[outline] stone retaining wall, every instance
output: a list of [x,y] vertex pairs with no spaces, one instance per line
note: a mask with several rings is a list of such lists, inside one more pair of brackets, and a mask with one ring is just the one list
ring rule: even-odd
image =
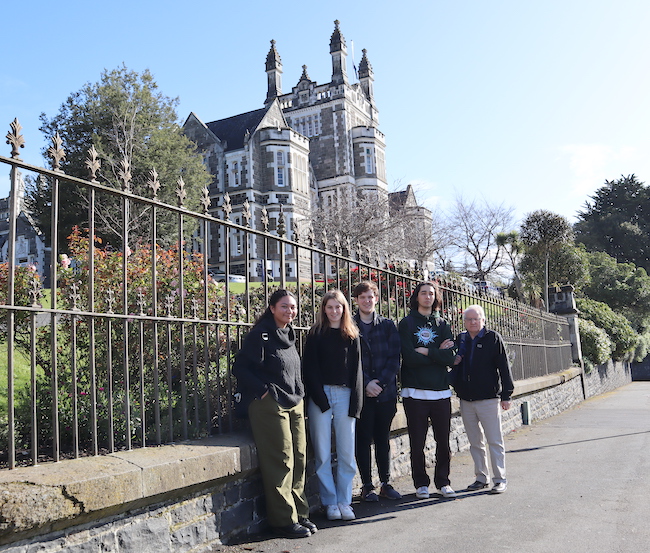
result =
[[[249,436],[221,436],[199,442],[130,451],[107,456],[82,459],[0,472],[0,552],[7,553],[83,553],[93,551],[124,553],[205,552],[243,532],[257,532],[265,527],[264,503],[254,446]],[[523,425],[522,413],[524,404],[532,422],[550,417],[576,405],[586,397],[612,390],[631,381],[630,365],[608,363],[582,378],[580,369],[571,369],[559,374],[517,382],[512,408],[503,414],[504,431],[509,432]],[[400,408],[394,422],[392,438],[393,472],[395,476],[410,474],[409,447],[404,414]],[[451,439],[453,452],[467,449],[468,445],[460,417],[455,408]],[[317,506],[317,487],[313,474],[308,481],[308,494],[312,505]],[[435,446],[431,434],[426,448],[429,461],[433,460]]]

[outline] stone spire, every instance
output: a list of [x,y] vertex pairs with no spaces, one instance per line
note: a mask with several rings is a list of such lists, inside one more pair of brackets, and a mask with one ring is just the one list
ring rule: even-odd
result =
[[332,65],[333,69],[332,80],[332,85],[347,84],[348,81],[346,65],[347,49],[345,40],[339,29],[339,20],[334,21],[335,29],[331,37],[330,44],[330,51],[332,58]]
[[300,76],[299,82],[301,82],[305,80],[308,81],[310,81],[310,79],[307,73],[307,66],[305,65],[302,66],[303,71],[301,77]]
[[282,65],[280,57],[275,47],[276,41],[271,39],[271,47],[266,58],[266,69],[268,85],[267,96],[265,102],[267,104],[273,101],[278,96],[282,94],[281,78],[282,72]]
[[374,75],[371,64],[369,62],[367,56],[367,49],[362,50],[363,55],[359,65],[359,78],[361,86],[366,96],[369,100],[373,99],[374,92],[373,87]]

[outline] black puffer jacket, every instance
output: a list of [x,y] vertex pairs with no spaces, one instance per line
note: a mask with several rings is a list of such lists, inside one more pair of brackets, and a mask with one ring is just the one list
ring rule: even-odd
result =
[[485,329],[483,336],[479,336],[470,363],[469,354],[472,340],[468,333],[463,331],[456,340],[460,355],[464,356],[459,365],[454,366],[450,374],[450,380],[459,398],[469,401],[498,398],[504,401],[510,400],[514,387],[510,364],[502,337],[495,331]]

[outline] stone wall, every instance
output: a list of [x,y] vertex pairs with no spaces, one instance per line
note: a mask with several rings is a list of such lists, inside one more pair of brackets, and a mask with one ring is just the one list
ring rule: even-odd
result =
[[632,381],[632,367],[630,363],[608,361],[607,363],[597,366],[585,375],[585,389],[587,398],[611,391]]
[[[249,435],[215,437],[199,442],[124,452],[102,457],[81,459],[0,472],[0,552],[7,553],[80,553],[89,551],[154,553],[179,552],[201,553],[244,532],[256,533],[266,527],[262,489],[254,447]],[[507,433],[522,425],[524,405],[532,423],[552,416],[581,403],[586,388],[588,398],[631,382],[630,365],[607,363],[583,378],[580,369],[575,368],[558,374],[516,382],[512,408],[504,413],[503,426]],[[400,407],[393,423],[392,442],[392,471],[395,477],[410,474],[409,447],[404,414]],[[463,451],[469,447],[455,403],[451,439],[453,452]],[[315,509],[318,505],[317,487],[310,462],[308,488],[310,503]],[[427,450],[428,461],[433,461],[435,446],[430,432]]]

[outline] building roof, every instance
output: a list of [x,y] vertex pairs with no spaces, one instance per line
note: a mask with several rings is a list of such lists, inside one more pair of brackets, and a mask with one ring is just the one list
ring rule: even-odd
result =
[[246,134],[252,135],[259,125],[268,111],[268,107],[230,117],[225,119],[214,121],[207,124],[208,129],[220,139],[226,146],[225,151],[241,150],[244,146],[245,138]]

